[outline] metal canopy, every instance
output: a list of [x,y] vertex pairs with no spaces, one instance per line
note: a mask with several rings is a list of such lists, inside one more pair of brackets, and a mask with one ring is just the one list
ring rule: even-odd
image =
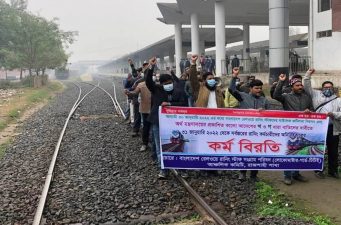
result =
[[[129,58],[144,60],[146,60],[153,56],[162,57],[176,54],[175,53],[175,36],[173,35],[147,46],[133,53],[124,56],[117,60],[121,59],[125,61]],[[201,40],[205,42],[205,48],[215,47],[215,32],[214,28],[200,28],[200,36]],[[236,28],[227,28],[225,34],[226,32],[226,38],[227,44],[242,41],[243,30]],[[191,43],[191,32],[190,28],[183,28],[182,31],[183,49],[190,51]]]
[[[196,12],[199,16],[199,23],[203,25],[215,25],[215,19],[214,0],[177,0],[177,3],[157,3],[163,18],[157,19],[166,24],[173,24],[180,23],[190,25],[190,15]],[[221,0],[225,3],[226,15],[226,25],[241,25],[245,24],[256,25],[262,25],[267,26],[269,23],[269,12],[268,0]],[[290,11],[289,18],[289,22],[290,26],[307,26],[309,23],[309,0],[289,0],[289,7]]]

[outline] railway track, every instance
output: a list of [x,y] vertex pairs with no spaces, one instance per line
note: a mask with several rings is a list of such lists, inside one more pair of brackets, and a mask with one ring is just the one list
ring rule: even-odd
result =
[[[90,83],[82,82],[94,87],[81,98],[82,93],[82,89],[80,85],[76,83],[73,84],[80,90],[78,96],[67,117],[61,132],[53,154],[46,178],[42,193],[34,216],[33,225],[39,225],[41,221],[45,204],[48,196],[48,193],[53,177],[54,170],[60,148],[66,129],[71,118],[79,106],[89,94],[90,94],[97,88],[98,88],[105,92],[111,99],[114,105],[115,109],[117,115],[122,115],[125,119],[125,116],[115,96],[115,100],[106,90],[99,86],[99,83],[96,85]],[[115,89],[115,84],[113,84],[113,85]]]
[[[113,82],[113,89],[114,97],[106,90],[100,86],[100,83],[95,84],[83,82],[81,83],[85,85],[89,85],[93,88],[82,96],[82,88],[80,84],[73,83],[79,90],[78,96],[73,105],[68,115],[63,128],[59,136],[51,162],[49,168],[48,172],[46,176],[44,187],[34,216],[33,225],[37,225],[41,224],[42,219],[44,210],[47,200],[49,196],[49,191],[51,183],[54,177],[54,172],[60,148],[62,142],[67,128],[70,120],[77,109],[80,105],[95,89],[99,89],[109,96],[111,100],[114,107],[114,113],[116,117],[121,117],[125,118],[123,111],[117,99],[116,92],[116,88]],[[193,189],[185,179],[180,176],[176,170],[170,170],[188,192],[196,204],[200,205],[201,209],[205,211],[206,216],[209,215],[217,224],[222,225],[226,225],[227,223],[211,208],[197,192]]]
[[[70,82],[66,90],[24,123],[18,136],[7,150],[5,156],[0,162],[0,224],[33,224],[33,219],[42,196],[42,190],[52,156],[59,138],[59,133],[72,108],[76,109],[66,129],[53,172],[48,173],[52,181],[47,193],[40,224],[75,224],[90,225],[147,224],[170,223],[183,218],[191,218],[195,214],[193,205],[199,205],[200,200],[195,200],[184,189],[183,183],[189,190],[194,189],[216,213],[222,217],[221,225],[227,220],[229,225],[278,224],[311,225],[311,223],[294,219],[275,217],[260,217],[253,211],[256,200],[256,186],[252,181],[239,182],[237,171],[226,171],[219,175],[215,174],[206,175],[193,171],[189,171],[189,177],[184,180],[174,171],[166,181],[157,179],[158,168],[151,158],[151,151],[140,152],[141,139],[131,137],[126,133],[129,129],[116,110],[111,98],[103,91],[96,87],[91,93],[84,97],[95,86],[79,82],[82,92]],[[219,219],[207,219],[208,214],[201,206],[198,212],[204,212],[202,224],[219,224]],[[110,93],[114,93],[111,80],[107,79],[99,85]],[[125,97],[121,86],[117,86],[116,98],[123,106]],[[121,79],[115,78],[115,84],[121,83]],[[84,100],[80,105],[76,98]]]

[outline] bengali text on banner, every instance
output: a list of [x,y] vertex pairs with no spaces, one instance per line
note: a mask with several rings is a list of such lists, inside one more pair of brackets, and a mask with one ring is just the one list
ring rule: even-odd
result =
[[160,123],[161,168],[216,170],[322,170],[323,164],[329,118],[324,114],[282,111],[227,109],[190,108],[180,107],[160,107],[159,119]]

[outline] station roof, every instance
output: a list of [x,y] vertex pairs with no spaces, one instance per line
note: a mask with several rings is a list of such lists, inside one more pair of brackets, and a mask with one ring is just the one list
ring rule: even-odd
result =
[[[177,0],[177,3],[157,3],[158,7],[163,17],[157,19],[166,24],[173,24],[180,23],[190,25],[190,15],[196,12],[199,16],[199,24],[204,25],[215,25],[214,4],[215,0]],[[269,11],[268,0],[223,0],[226,11],[226,25],[241,25],[245,24],[256,25],[262,25],[267,26],[269,23]],[[309,23],[309,0],[289,0],[289,22],[290,26],[307,26]]]
[[[174,54],[175,48],[175,34],[165,38],[157,42],[147,46],[137,51],[124,56],[120,58],[125,61],[129,58],[135,59],[137,58],[141,60],[146,60],[154,56],[160,57],[165,56],[169,56],[170,54]],[[199,31],[201,40],[205,41],[205,48],[215,47],[215,28],[200,28]],[[242,41],[243,35],[243,30],[236,28],[226,28],[226,44]],[[191,47],[191,28],[182,28],[182,38],[183,42],[182,45],[184,49],[190,51]]]

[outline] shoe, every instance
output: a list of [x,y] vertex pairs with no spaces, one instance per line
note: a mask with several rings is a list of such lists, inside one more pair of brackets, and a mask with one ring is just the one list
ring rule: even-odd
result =
[[292,180],[289,178],[284,178],[283,182],[287,185],[291,185],[292,184]]
[[317,171],[319,172],[315,172],[315,176],[320,179],[325,179],[325,176],[322,171]]
[[300,174],[298,174],[298,175],[293,177],[293,179],[294,179],[301,182],[306,182],[309,180]]
[[250,180],[253,182],[259,182],[260,180],[257,176],[253,176],[249,178],[251,179]]
[[158,175],[158,178],[161,179],[166,179],[168,175],[169,174],[165,171],[163,170],[162,169]]
[[143,152],[147,150],[147,145],[142,145],[140,149],[140,152]]
[[244,173],[240,173],[238,179],[241,181],[245,181],[246,179],[246,174]]
[[338,179],[340,178],[338,173],[334,172],[336,173],[328,173],[328,176],[333,178]]

